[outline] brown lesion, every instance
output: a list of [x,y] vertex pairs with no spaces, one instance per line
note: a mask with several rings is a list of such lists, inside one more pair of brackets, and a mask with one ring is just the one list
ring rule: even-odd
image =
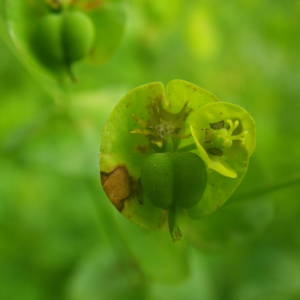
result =
[[125,202],[135,191],[135,186],[133,178],[129,174],[127,169],[123,166],[119,166],[109,173],[104,172],[100,172],[102,186],[106,194],[110,200],[119,211],[123,211]]

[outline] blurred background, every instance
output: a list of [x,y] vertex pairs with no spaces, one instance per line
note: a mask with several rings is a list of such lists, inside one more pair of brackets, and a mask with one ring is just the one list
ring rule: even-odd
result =
[[[68,101],[62,101],[37,76],[27,69],[9,40],[2,12],[0,25],[0,300],[97,300],[125,299],[284,300],[300,300],[300,125],[300,4],[300,0],[278,1],[239,0],[235,1],[129,0],[124,3],[126,18],[126,26],[120,46],[112,58],[100,67],[79,63],[75,70],[79,80],[72,88],[72,93]],[[241,105],[253,115],[257,126],[257,148],[245,180],[230,201],[216,213],[199,221],[197,230],[179,245],[172,245],[166,233],[147,232],[128,222],[112,207],[100,188],[98,162],[101,129],[114,106],[125,93],[136,86],[153,81],[167,82],[176,78],[187,80],[213,92],[221,99]]]

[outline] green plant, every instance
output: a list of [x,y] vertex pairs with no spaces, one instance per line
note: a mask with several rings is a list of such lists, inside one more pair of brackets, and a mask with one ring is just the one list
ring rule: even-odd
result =
[[105,127],[102,138],[100,165],[102,182],[105,192],[112,202],[124,215],[140,225],[152,228],[163,228],[167,223],[171,236],[175,240],[181,237],[179,226],[181,216],[193,219],[198,219],[205,215],[212,213],[224,204],[240,183],[247,170],[249,159],[255,149],[255,127],[253,119],[244,109],[238,106],[219,101],[214,95],[188,82],[181,80],[174,80],[169,82],[165,90],[161,83],[152,83],[136,88],[121,100],[114,110]]
[[[299,113],[299,57],[300,44],[297,39],[299,28],[299,1],[234,1],[132,0],[0,0],[0,92],[1,96],[0,147],[0,299],[44,300],[61,299],[77,300],[144,299],[266,300],[295,299],[300,297],[299,266],[300,237],[298,232],[300,216],[299,194],[300,190]],[[80,59],[68,64],[77,80],[72,83],[64,58],[55,65],[54,49],[44,47],[42,55],[32,40],[42,27],[43,20],[56,15],[60,21],[68,13],[79,13],[92,22],[94,35],[92,49]],[[257,129],[257,147],[245,175],[246,165],[254,147],[252,120],[242,108],[218,100],[211,94],[187,82],[173,81],[161,89],[155,84],[137,89],[114,117],[102,142],[98,135],[115,103],[125,91],[156,78],[164,82],[175,76],[180,76],[216,92],[222,99],[245,107],[255,117]],[[115,209],[99,186],[97,160],[100,139],[104,151],[101,164],[103,183],[111,199],[126,218]],[[121,1],[128,15],[126,36],[114,58],[102,64],[116,50],[123,23]],[[31,77],[18,59],[25,63],[36,78]],[[182,234],[180,242],[174,243],[167,230],[177,239]],[[48,50],[51,59],[42,59]],[[45,46],[50,41],[45,34]],[[216,118],[221,112],[225,118]]]

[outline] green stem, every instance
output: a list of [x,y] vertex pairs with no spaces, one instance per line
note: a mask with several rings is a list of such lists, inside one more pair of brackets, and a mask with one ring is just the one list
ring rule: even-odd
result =
[[170,208],[168,216],[168,225],[170,234],[174,242],[181,239],[182,237],[182,233],[180,229],[177,224],[177,215],[176,206],[174,205]]
[[78,83],[78,80],[73,71],[70,63],[69,62],[66,66],[66,72],[70,78],[70,79],[72,82],[73,83]]
[[242,201],[250,199],[259,197],[284,189],[294,186],[299,185],[300,183],[300,176],[296,176],[296,177],[290,179],[275,183],[260,187],[244,193],[238,194],[232,198],[230,202],[237,201]]
[[163,151],[166,152],[173,152],[174,150],[174,142],[172,138],[166,138],[165,140],[164,138],[163,145]]
[[63,91],[59,91],[55,90],[55,92],[51,93],[54,101],[49,107],[46,107],[29,122],[14,131],[5,139],[0,143],[0,155],[12,155],[16,153],[21,150],[23,146],[37,136],[54,119],[60,117],[69,118],[70,103],[71,95],[71,91],[68,89],[64,89]]
[[[111,214],[105,204],[100,202],[105,197],[101,197],[102,191],[98,188],[96,186],[96,182],[92,179],[86,177],[86,183],[89,188],[92,197],[99,217],[98,219],[100,223],[101,234],[116,251],[117,252],[124,253],[124,245],[126,245],[125,241],[121,239],[121,235],[117,226],[113,221]],[[105,229],[109,228],[109,232]]]
[[25,143],[32,140],[35,136],[39,134],[44,127],[55,117],[55,111],[52,107],[41,113],[38,116],[28,124],[21,127],[12,132],[8,137],[1,142],[0,147],[0,153],[4,155],[11,155],[21,150]]
[[[102,191],[98,182],[93,178],[85,177],[86,184],[89,188],[92,198],[93,198],[95,207],[97,211],[101,234],[105,241],[119,257],[123,257],[126,259],[130,258],[133,261],[139,266],[139,263],[127,244],[127,240],[125,239],[120,231],[119,226],[114,220],[112,213],[109,208],[109,202],[105,203],[100,200],[105,200],[105,197]],[[103,195],[103,197],[100,196]]]

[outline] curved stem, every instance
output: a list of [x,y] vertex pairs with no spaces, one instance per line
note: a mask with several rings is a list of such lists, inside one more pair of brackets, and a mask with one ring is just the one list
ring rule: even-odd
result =
[[168,216],[168,225],[170,234],[174,242],[175,241],[180,240],[182,237],[182,233],[180,229],[177,224],[177,210],[175,205],[174,205],[170,208]]
[[11,155],[17,152],[23,147],[23,145],[29,141],[35,136],[40,133],[40,132],[52,119],[55,115],[55,111],[52,107],[42,112],[38,115],[29,123],[19,128],[14,131],[5,139],[1,142],[0,147],[0,153],[4,155]]
[[32,140],[35,137],[56,117],[61,116],[68,117],[69,108],[70,102],[70,93],[66,93],[62,94],[57,94],[53,96],[54,102],[51,106],[45,108],[31,120],[26,124],[21,126],[17,129],[10,133],[9,136],[0,143],[0,154],[7,155],[11,155],[19,151],[27,142]]
[[258,197],[265,195],[284,189],[294,186],[299,185],[300,183],[300,177],[299,175],[294,177],[287,180],[282,180],[284,181],[274,183],[260,187],[244,193],[238,194],[232,198],[230,202],[237,201],[242,201]]
[[[124,246],[126,243],[122,238],[118,228],[116,224],[114,223],[110,213],[105,205],[101,203],[101,192],[99,188],[97,188],[96,183],[92,178],[86,178],[85,181],[89,189],[95,205],[97,213],[99,217],[98,219],[100,223],[101,233],[105,238],[113,247],[116,251],[120,251],[120,253],[124,253]],[[109,233],[107,229],[107,228],[109,228]]]

